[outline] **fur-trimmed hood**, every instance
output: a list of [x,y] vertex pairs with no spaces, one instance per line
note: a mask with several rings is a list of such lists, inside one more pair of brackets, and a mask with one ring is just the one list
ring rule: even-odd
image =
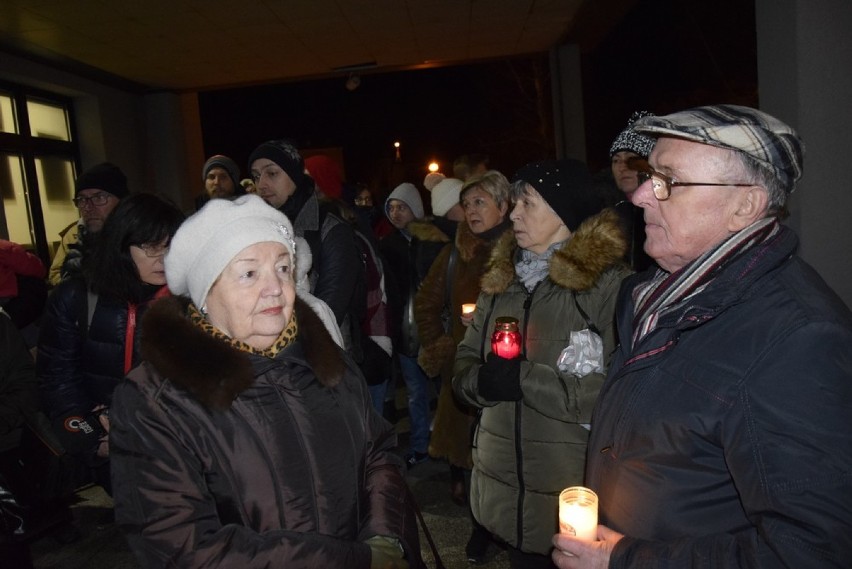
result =
[[[185,390],[207,407],[219,410],[226,409],[239,394],[251,386],[259,372],[255,367],[259,356],[253,356],[207,334],[191,323],[186,313],[190,298],[173,296],[158,300],[149,308],[142,320],[140,342],[141,355],[166,379]],[[328,388],[340,383],[346,365],[340,349],[334,342],[319,318],[302,300],[296,297],[294,308],[298,324],[297,343],[302,346],[304,361],[311,369],[319,382]]]
[[[554,283],[563,288],[579,291],[590,289],[609,267],[622,262],[627,249],[627,241],[621,228],[617,213],[609,208],[585,220],[562,247],[554,253],[550,261],[549,276]],[[498,294],[504,292],[515,279],[515,256],[518,246],[513,233],[507,232],[499,238],[492,252],[486,271],[481,280],[483,293]]]

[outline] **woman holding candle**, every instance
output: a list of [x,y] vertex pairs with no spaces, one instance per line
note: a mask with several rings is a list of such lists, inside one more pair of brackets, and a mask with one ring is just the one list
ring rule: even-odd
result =
[[[451,474],[451,493],[454,501],[461,505],[466,504],[465,471],[471,470],[470,432],[475,410],[457,401],[452,392],[452,372],[456,349],[473,317],[473,312],[486,262],[499,237],[511,235],[511,225],[507,218],[509,206],[509,182],[501,172],[492,170],[465,183],[460,192],[460,200],[466,220],[460,223],[453,243],[445,246],[432,265],[415,298],[414,314],[421,341],[418,363],[432,377],[440,376],[442,381],[428,453],[435,458],[444,458],[449,462]],[[477,537],[472,537],[467,552],[469,558],[477,560],[483,557],[489,538],[480,531]],[[445,329],[441,315],[447,308],[450,314],[449,328]],[[465,313],[463,307],[469,305],[470,312]]]
[[[515,203],[510,215],[514,232],[499,239],[487,263],[473,321],[457,350],[453,388],[458,399],[482,411],[473,440],[473,472],[470,495],[472,509],[477,521],[506,543],[512,567],[553,567],[548,554],[557,526],[558,496],[563,488],[582,484],[591,410],[604,376],[601,369],[585,375],[572,373],[573,368],[556,364],[567,348],[582,352],[571,332],[592,331],[601,339],[606,357],[615,347],[613,325],[614,303],[621,281],[630,272],[621,262],[627,246],[615,212],[601,209],[585,165],[576,161],[549,161],[526,165],[517,174],[510,193]],[[509,359],[494,354],[490,340],[497,320],[510,317],[518,321],[518,334],[508,338],[506,346],[519,339],[520,356]]]
[[333,341],[318,316],[296,296],[293,265],[296,245],[290,220],[254,195],[231,200],[212,200],[185,222],[172,241],[165,265],[169,287],[175,295],[152,306],[142,325],[142,349],[146,360],[114,392],[111,439],[116,518],[143,567],[303,567],[404,569],[423,567],[414,515],[397,458],[392,451],[397,441],[392,427],[374,412],[366,385],[356,366]]

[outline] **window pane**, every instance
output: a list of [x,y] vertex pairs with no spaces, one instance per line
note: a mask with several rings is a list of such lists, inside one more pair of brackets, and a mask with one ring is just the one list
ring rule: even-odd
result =
[[4,94],[0,94],[0,132],[17,134],[18,132],[14,111],[13,99],[9,96]]
[[28,116],[31,128],[31,136],[52,139],[70,141],[70,129],[67,112],[63,105],[53,104],[27,99]]
[[73,194],[74,170],[72,161],[60,157],[44,156],[37,157],[35,162],[40,193],[40,197],[47,240],[52,257],[61,238],[59,233],[77,220],[79,216],[78,210],[72,203]]
[[27,247],[33,247],[31,216],[28,204],[26,200],[26,191],[24,183],[22,158],[18,155],[6,154],[0,154],[0,190],[2,194],[6,225],[9,240],[23,245]]

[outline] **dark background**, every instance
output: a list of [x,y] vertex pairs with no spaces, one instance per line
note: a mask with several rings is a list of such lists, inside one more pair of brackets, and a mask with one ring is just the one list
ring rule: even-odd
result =
[[[509,176],[525,163],[554,156],[548,56],[543,54],[527,58],[445,68],[362,75],[360,87],[351,92],[345,88],[346,76],[316,81],[203,92],[199,97],[205,154],[223,153],[235,159],[247,177],[247,156],[259,143],[272,138],[290,138],[302,149],[336,148],[342,152],[347,180],[366,184],[381,197],[403,180],[421,186],[429,160],[438,160],[442,172],[451,176],[453,160],[461,154],[475,152],[489,154],[491,165]],[[588,164],[594,172],[609,165],[608,147],[634,110],[644,109],[661,114],[703,104],[724,102],[758,106],[754,2],[750,0],[639,0],[624,19],[595,46],[582,46],[582,72]],[[401,142],[400,160],[396,162],[393,141]]]

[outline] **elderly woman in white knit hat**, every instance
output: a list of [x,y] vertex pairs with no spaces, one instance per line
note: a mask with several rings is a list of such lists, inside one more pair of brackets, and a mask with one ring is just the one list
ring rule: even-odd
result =
[[212,564],[233,567],[295,566],[377,568],[422,567],[415,519],[397,457],[391,452],[396,443],[393,429],[374,412],[365,383],[354,364],[333,341],[317,315],[296,296],[293,262],[296,256],[293,229],[286,216],[250,194],[234,201],[213,200],[183,224],[173,239],[165,262],[168,284],[175,295],[152,306],[142,325],[143,362],[115,392],[111,417],[116,520],[143,566],[201,567]]

